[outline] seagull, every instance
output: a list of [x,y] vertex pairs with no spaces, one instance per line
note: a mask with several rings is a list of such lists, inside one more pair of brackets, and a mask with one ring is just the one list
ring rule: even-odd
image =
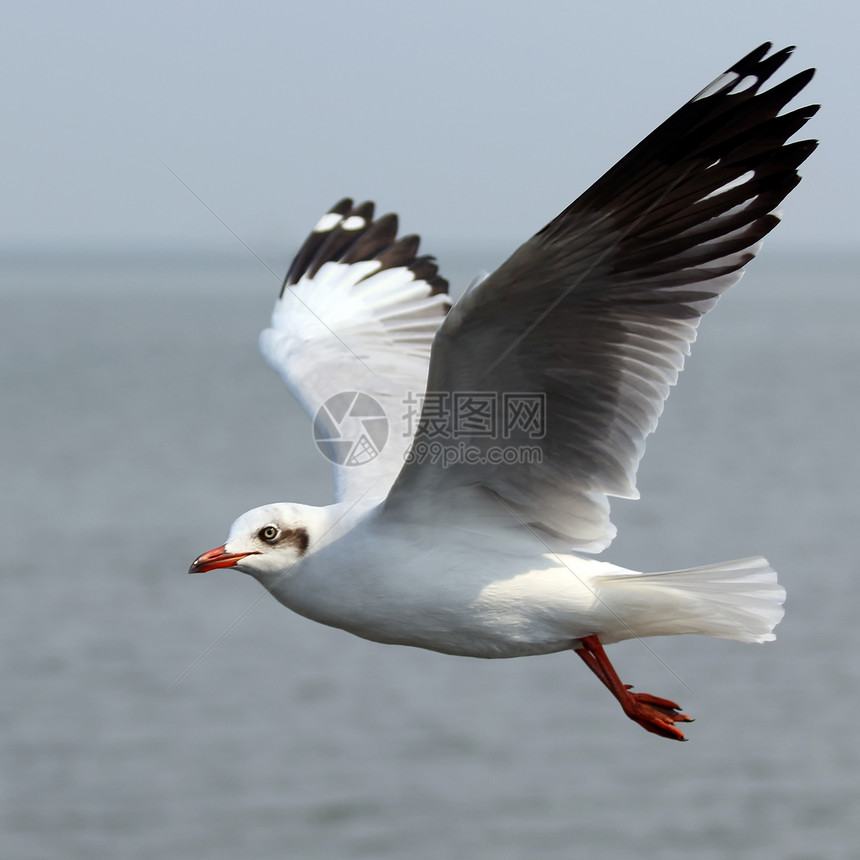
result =
[[686,740],[678,724],[692,721],[674,701],[638,692],[621,682],[603,647],[630,638],[696,634],[753,643],[773,640],[786,594],[765,558],[757,557],[672,572],[642,573],[596,559],[616,535],[609,517],[609,497],[637,498],[636,469],[705,314],[740,276],[780,218],[779,205],[800,180],[797,170],[818,142],[789,140],[819,109],[815,105],[780,113],[811,79],[811,68],[767,89],[761,88],[794,51],[763,44],[705,87],[490,274],[480,275],[454,304],[433,257],[420,254],[417,235],[398,236],[397,215],[374,216],[374,204],[343,199],[321,217],[291,264],[261,345],[263,355],[314,419],[314,439],[334,465],[336,503],[324,507],[275,502],[246,512],[232,524],[226,543],[197,557],[189,573],[229,568],[253,576],[283,605],[306,617],[376,642],[418,647],[452,655],[501,659],[573,650],[617,700],[628,717],[659,737]]

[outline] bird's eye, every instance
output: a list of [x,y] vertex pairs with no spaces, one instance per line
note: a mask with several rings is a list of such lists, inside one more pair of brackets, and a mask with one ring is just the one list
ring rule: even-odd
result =
[[264,541],[268,543],[272,543],[276,541],[280,534],[280,530],[274,525],[268,525],[259,530],[259,537]]

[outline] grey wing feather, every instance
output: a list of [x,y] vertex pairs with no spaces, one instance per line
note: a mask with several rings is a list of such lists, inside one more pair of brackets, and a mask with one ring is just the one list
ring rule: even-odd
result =
[[[516,251],[496,272],[470,290],[449,314],[434,340],[427,391],[455,397],[459,391],[493,393],[499,410],[496,438],[459,432],[456,443],[489,454],[489,446],[539,446],[540,462],[509,462],[429,463],[414,455],[430,441],[427,422],[422,418],[409,459],[390,492],[386,506],[407,517],[410,504],[422,506],[425,519],[434,503],[454,512],[457,495],[473,506],[478,495],[493,498],[516,520],[585,551],[601,551],[614,537],[607,496],[636,497],[635,476],[647,437],[655,428],[671,386],[675,384],[702,315],[715,304],[720,294],[740,278],[742,267],[756,254],[762,238],[778,223],[777,207],[800,180],[796,170],[815,148],[815,141],[786,142],[818,109],[813,105],[779,116],[779,112],[806,84],[814,72],[809,69],[762,93],[760,87],[792,53],[789,48],[767,57],[768,43],[745,57],[655,130],[562,213]],[[545,399],[545,422],[538,435],[533,428],[503,427],[505,394],[533,393]]]

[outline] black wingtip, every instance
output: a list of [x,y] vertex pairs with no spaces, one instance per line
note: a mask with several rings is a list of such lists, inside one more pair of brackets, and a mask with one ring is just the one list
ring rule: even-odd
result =
[[774,44],[770,41],[766,41],[750,52],[726,70],[726,73],[731,72],[740,72],[745,69],[756,65],[768,54]]
[[353,200],[347,197],[342,199],[328,211],[333,213],[344,214],[350,210],[353,206]]
[[[755,95],[764,83],[770,79],[790,57],[795,49],[794,45],[784,48],[768,56],[772,43],[765,42],[738,61],[693,97],[692,102],[723,99],[728,95],[734,98],[747,99]],[[815,69],[806,69],[778,86],[783,87],[795,87],[795,93],[804,87],[814,75]]]
[[375,204],[370,200],[355,206],[352,198],[345,197],[328,210],[319,220],[303,244],[288,270],[280,294],[306,276],[313,277],[326,262],[340,262],[348,265],[376,259],[381,265],[371,275],[385,269],[401,267],[410,269],[415,279],[425,281],[433,294],[448,293],[448,282],[438,274],[438,269],[430,256],[418,256],[419,237],[413,234],[397,239],[398,219],[397,214],[389,213],[374,220]]

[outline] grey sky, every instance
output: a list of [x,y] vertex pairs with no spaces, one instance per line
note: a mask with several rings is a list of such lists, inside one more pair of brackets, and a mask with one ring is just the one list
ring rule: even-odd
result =
[[784,223],[772,238],[773,247],[820,249],[853,244],[860,224],[858,149],[860,61],[853,45],[860,30],[860,5],[853,1],[790,5],[784,2],[658,3],[511,2],[281,2],[251,3],[6,3],[0,16],[0,66],[6,90],[0,140],[0,248],[233,248],[237,242],[163,166],[162,160],[252,248],[294,245],[327,206],[343,195],[374,199],[384,211],[399,211],[404,229],[421,232],[427,252],[458,245],[516,244],[545,223],[666,116],[735,60],[765,40],[799,46],[779,78],[813,65],[820,69],[801,102],[822,102],[823,109],[807,128],[823,145],[803,168],[804,181],[786,202]]

